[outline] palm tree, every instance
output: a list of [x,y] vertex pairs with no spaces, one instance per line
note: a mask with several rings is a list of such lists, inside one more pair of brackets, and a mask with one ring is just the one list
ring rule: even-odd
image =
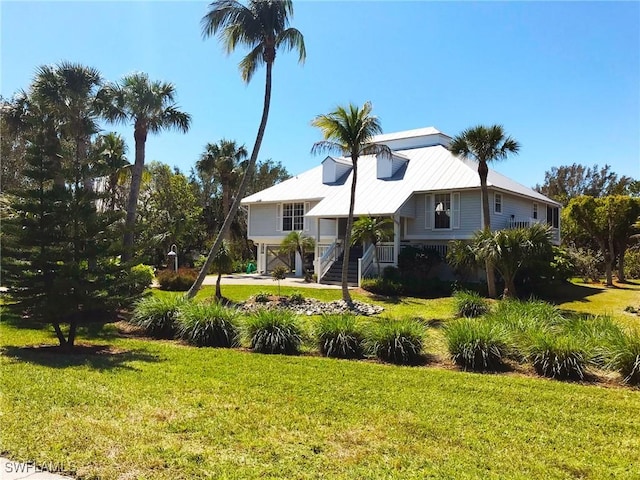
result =
[[148,133],[157,133],[166,129],[176,129],[184,133],[188,131],[191,121],[191,116],[184,112],[180,111],[175,102],[176,93],[175,86],[170,83],[150,80],[146,73],[135,73],[124,77],[120,83],[107,85],[100,93],[103,114],[110,120],[119,123],[133,123],[134,127],[135,153],[135,158],[127,204],[127,211],[125,224],[123,260],[127,261],[131,259],[133,253],[134,237],[138,198],[145,160],[145,150]]
[[[505,135],[504,129],[500,124],[487,127],[479,125],[465,130],[452,139],[449,149],[453,154],[469,159],[474,160],[478,163],[478,172],[480,179],[483,214],[483,229],[487,232],[491,231],[489,200],[487,184],[488,168],[488,162],[506,159],[510,153],[517,154],[520,148],[519,143],[510,137]],[[488,258],[485,264],[488,292],[490,297],[496,297],[496,291],[493,268]]]
[[[304,266],[305,253],[315,249],[315,240],[311,237],[305,235],[301,232],[297,231],[292,231],[282,240],[280,247],[280,251],[286,253],[291,253],[295,252],[300,258],[300,265]],[[303,273],[296,271],[296,276]]]
[[393,237],[393,232],[392,228],[393,220],[387,217],[379,218],[370,216],[361,217],[353,223],[351,244],[360,243],[369,243],[374,245],[374,257],[376,264],[378,275],[382,274],[381,273],[377,250],[377,246],[380,242],[385,241]]
[[216,282],[215,297],[218,302],[222,302],[223,298],[221,292],[221,280],[222,274],[227,274],[232,272],[233,268],[233,261],[228,243],[223,241],[220,248],[217,253],[212,264],[213,270],[218,274]]
[[519,269],[528,265],[534,264],[536,260],[543,258],[548,259],[552,258],[551,229],[547,225],[535,224],[530,227],[507,230],[501,230],[493,233],[487,230],[480,231],[476,233],[470,245],[470,249],[479,262],[489,259],[505,282],[503,298],[516,297],[515,277]]
[[265,91],[262,115],[255,143],[246,169],[232,205],[208,255],[207,259],[194,283],[187,294],[188,299],[194,297],[200,288],[223,239],[230,228],[253,173],[266,127],[269,112],[272,82],[272,69],[278,48],[283,48],[287,50],[296,49],[299,55],[299,62],[303,63],[306,57],[306,51],[303,36],[297,29],[288,27],[289,17],[293,15],[293,6],[291,0],[249,0],[247,7],[236,0],[217,0],[210,4],[208,13],[202,19],[203,36],[208,37],[218,34],[228,54],[234,51],[238,45],[248,46],[251,50],[241,61],[239,65],[242,78],[248,84],[257,69],[264,64],[266,69]]
[[111,132],[107,134],[99,136],[94,146],[98,163],[106,173],[107,179],[107,184],[105,190],[108,198],[107,207],[111,210],[115,210],[118,193],[118,186],[122,184],[127,170],[130,164],[126,156],[127,148],[123,138],[117,133]]
[[[205,173],[212,176],[217,180],[221,187],[222,193],[222,208],[223,218],[226,218],[230,210],[230,206],[231,192],[237,187],[237,183],[244,166],[242,162],[247,158],[247,152],[244,145],[238,147],[235,141],[223,139],[218,144],[208,143],[205,148],[205,152],[201,156],[200,160],[197,162],[196,167],[201,173]],[[228,231],[225,239],[229,241],[229,233]]]
[[376,154],[391,155],[389,147],[372,143],[373,136],[382,133],[381,125],[377,117],[371,114],[372,106],[370,102],[365,102],[361,108],[351,103],[347,108],[339,106],[328,114],[319,115],[314,118],[312,125],[320,129],[324,140],[314,143],[312,153],[327,152],[334,152],[351,158],[352,167],[352,178],[350,204],[344,241],[344,252],[342,270],[342,299],[350,305],[352,302],[348,288],[349,247],[351,243],[351,235],[356,192],[358,159],[362,155]]

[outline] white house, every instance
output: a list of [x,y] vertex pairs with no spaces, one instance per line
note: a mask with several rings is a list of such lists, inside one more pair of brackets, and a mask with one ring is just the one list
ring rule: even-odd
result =
[[[475,231],[481,229],[483,216],[477,163],[456,157],[447,150],[451,138],[432,127],[375,136],[374,142],[388,145],[394,154],[391,158],[372,155],[359,158],[354,216],[388,216],[394,220],[394,241],[378,246],[378,256],[383,266],[396,265],[400,249],[407,244],[433,247],[444,255],[449,241],[456,239],[470,239]],[[248,236],[258,247],[257,269],[266,273],[283,260],[278,254],[280,242],[291,231],[300,231],[315,238],[314,266],[320,282],[340,256],[349,208],[352,166],[349,158],[328,156],[316,167],[274,186],[244,198],[241,203],[248,209]],[[553,229],[553,242],[559,244],[559,203],[490,169],[488,176],[492,230],[532,225],[538,222],[548,223]],[[370,245],[360,254],[358,279],[372,270],[373,249]]]

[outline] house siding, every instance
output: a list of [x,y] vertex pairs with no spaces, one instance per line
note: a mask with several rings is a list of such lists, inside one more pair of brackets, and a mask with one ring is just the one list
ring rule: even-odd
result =
[[467,192],[450,192],[460,194],[460,208],[459,212],[460,218],[460,228],[437,230],[432,230],[430,226],[425,226],[426,218],[426,194],[414,194],[412,198],[415,209],[415,218],[410,218],[406,219],[406,227],[404,238],[408,240],[416,240],[423,239],[428,240],[440,240],[461,239],[470,238],[474,232],[481,228],[480,215],[481,210],[480,205],[480,196],[479,191],[469,191]]
[[537,202],[532,199],[528,199],[501,192],[502,196],[502,214],[496,214],[494,210],[495,204],[495,192],[489,192],[490,204],[491,226],[492,230],[497,230],[509,228],[512,216],[512,214],[515,221],[527,221],[533,217],[533,203],[538,203],[538,221],[544,223],[546,220],[546,204],[541,202]]
[[[281,204],[273,203],[267,204],[250,204],[249,229],[249,238],[266,237],[280,237],[284,238],[288,232],[284,232],[277,228],[277,224],[278,206]],[[335,236],[335,220],[320,219],[320,231],[322,236]],[[314,218],[307,218],[305,221],[305,227],[304,234],[308,236],[315,237],[316,233],[316,223]],[[320,202],[317,201],[313,202],[294,202],[285,203],[305,203],[308,211]]]

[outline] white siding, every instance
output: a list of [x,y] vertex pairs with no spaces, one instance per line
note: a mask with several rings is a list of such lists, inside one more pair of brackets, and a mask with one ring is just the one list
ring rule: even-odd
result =
[[[288,232],[281,231],[281,204],[271,203],[267,204],[251,204],[249,215],[249,226],[250,238],[267,237],[284,237]],[[320,219],[320,230],[322,236],[335,236],[335,220],[330,220]],[[315,237],[316,233],[316,223],[314,218],[305,218],[304,225],[304,235]],[[319,202],[315,202],[299,202],[305,204],[305,211],[308,211]]]
[[[534,202],[532,199],[527,199],[502,192],[502,215],[495,214],[494,209],[494,192],[489,191],[490,200],[491,226],[492,230],[507,229],[510,225],[512,214],[515,221],[527,221],[532,218],[532,206]],[[538,201],[539,215],[538,221],[543,221],[541,213],[541,205]],[[546,205],[544,215],[546,218]]]
[[460,228],[455,228],[444,230],[431,229],[431,225],[424,225],[428,218],[433,217],[427,215],[425,194],[414,194],[415,218],[408,218],[406,221],[406,233],[405,238],[416,240],[422,239],[429,240],[445,240],[463,238],[470,238],[473,233],[481,228],[480,213],[480,196],[478,191],[459,192],[460,196],[459,222]]

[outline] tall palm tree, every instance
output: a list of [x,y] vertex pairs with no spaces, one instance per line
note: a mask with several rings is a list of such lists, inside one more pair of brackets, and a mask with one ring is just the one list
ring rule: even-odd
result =
[[374,257],[376,264],[378,275],[382,273],[380,269],[380,265],[377,250],[377,245],[381,242],[386,241],[393,237],[393,220],[388,217],[378,218],[370,216],[366,216],[360,218],[354,222],[352,230],[352,244],[360,242],[374,244]]
[[[517,154],[520,148],[519,143],[505,134],[504,129],[501,125],[495,125],[488,127],[479,125],[465,130],[451,140],[449,149],[453,154],[476,161],[478,165],[478,172],[480,179],[483,214],[483,230],[489,233],[491,229],[488,187],[487,189],[488,162],[506,159],[510,153]],[[488,293],[490,297],[496,297],[496,289],[491,260],[487,257],[485,265],[487,276]]]
[[306,57],[306,52],[303,35],[297,29],[288,27],[289,19],[293,14],[293,6],[291,0],[249,0],[246,6],[235,0],[217,0],[210,4],[208,13],[202,19],[202,30],[205,38],[216,34],[223,43],[228,54],[233,52],[239,44],[252,49],[241,61],[239,65],[242,78],[246,83],[250,81],[257,69],[264,64],[266,69],[265,91],[262,115],[256,139],[248,164],[232,205],[208,255],[207,259],[193,285],[187,294],[188,299],[196,295],[202,284],[224,237],[230,228],[253,173],[266,127],[270,105],[272,82],[272,69],[278,48],[298,50],[299,62],[303,63]]
[[[213,176],[221,186],[222,194],[222,210],[223,216],[225,219],[230,210],[230,206],[231,192],[236,188],[244,166],[242,162],[245,160],[248,154],[244,145],[238,147],[235,141],[223,139],[218,144],[212,143],[206,144],[205,151],[195,166],[199,171]],[[229,240],[229,232],[227,232],[224,239]]]
[[352,104],[347,107],[338,106],[335,110],[329,113],[316,116],[311,124],[320,129],[324,139],[313,144],[312,153],[327,152],[334,152],[350,158],[352,165],[352,179],[349,211],[344,241],[344,252],[342,270],[342,296],[344,301],[351,305],[352,301],[348,288],[349,247],[351,243],[351,239],[356,192],[358,160],[361,155],[378,154],[391,155],[389,147],[372,143],[373,136],[383,132],[378,118],[372,114],[372,106],[370,102],[366,102],[362,107]]
[[107,184],[105,190],[108,198],[107,207],[111,210],[115,210],[118,194],[118,187],[122,184],[130,164],[126,156],[127,147],[123,138],[118,134],[113,132],[104,135],[100,135],[97,139],[94,146],[98,164],[105,173],[107,180]]
[[127,204],[127,211],[125,223],[123,261],[129,261],[133,255],[134,236],[138,199],[144,166],[146,141],[149,133],[158,133],[163,130],[170,129],[176,129],[184,133],[188,131],[191,121],[191,115],[181,111],[175,103],[176,91],[174,84],[158,81],[151,81],[146,73],[134,73],[124,77],[119,84],[109,84],[100,93],[102,104],[103,113],[109,120],[119,123],[133,123],[134,127],[135,153],[135,158]]

